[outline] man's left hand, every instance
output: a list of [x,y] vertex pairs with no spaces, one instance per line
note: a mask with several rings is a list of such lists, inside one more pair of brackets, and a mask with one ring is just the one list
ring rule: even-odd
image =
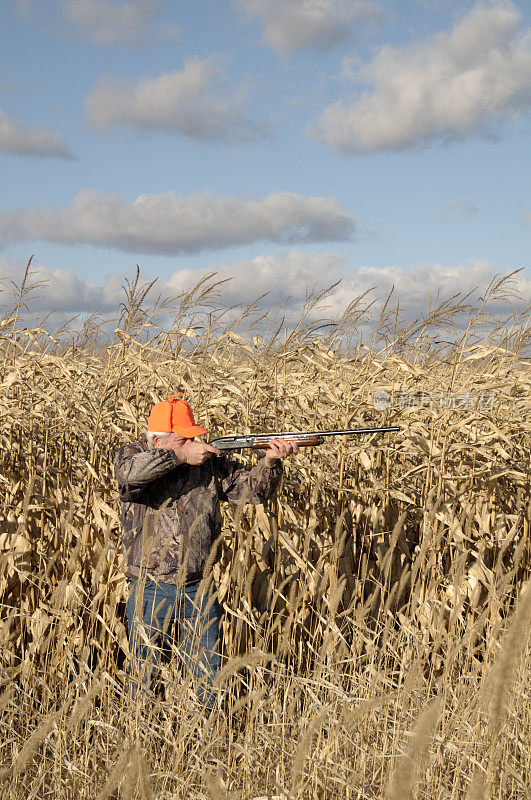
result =
[[274,465],[277,461],[298,453],[299,448],[297,443],[288,440],[280,439],[271,439],[268,444],[268,449],[265,454],[265,460],[266,466],[270,467]]

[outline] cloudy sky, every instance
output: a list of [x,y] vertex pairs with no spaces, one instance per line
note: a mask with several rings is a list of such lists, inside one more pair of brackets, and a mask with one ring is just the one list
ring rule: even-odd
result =
[[307,287],[342,281],[333,298],[338,310],[360,292],[375,285],[382,296],[394,285],[405,302],[418,311],[440,287],[444,294],[486,285],[492,275],[524,267],[518,282],[525,299],[531,299],[530,245],[531,5],[523,0],[199,0],[173,4],[165,0],[11,0],[3,5],[0,50],[0,274],[17,276],[31,254],[41,277],[49,281],[49,305],[71,313],[116,307],[123,278],[140,265],[143,274],[176,292],[210,271],[233,279],[227,290],[232,301],[248,300],[268,290],[272,302],[304,298]]

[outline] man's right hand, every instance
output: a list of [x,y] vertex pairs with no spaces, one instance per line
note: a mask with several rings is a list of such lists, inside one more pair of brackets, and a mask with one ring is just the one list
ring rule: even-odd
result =
[[221,451],[209,444],[199,441],[188,439],[181,445],[172,447],[172,449],[181,463],[196,466],[202,465],[206,461],[215,455],[221,455]]
[[153,441],[153,447],[174,451],[179,464],[186,464],[196,466],[200,465],[213,456],[223,454],[220,450],[209,444],[191,438],[187,438],[173,432],[160,439],[156,434]]

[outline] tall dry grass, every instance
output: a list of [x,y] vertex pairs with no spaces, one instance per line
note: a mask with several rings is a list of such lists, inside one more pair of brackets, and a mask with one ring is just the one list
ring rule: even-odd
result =
[[[477,297],[455,297],[433,306],[422,320],[404,321],[390,299],[370,331],[370,298],[358,298],[339,320],[315,316],[327,293],[310,292],[301,317],[287,326],[283,308],[262,312],[260,304],[228,309],[212,276],[178,298],[150,301],[155,287],[137,279],[128,284],[114,333],[107,334],[95,317],[71,338],[46,323],[24,328],[24,310],[33,289],[29,269],[1,326],[1,481],[3,486],[0,537],[0,796],[4,798],[373,798],[529,798],[531,721],[529,632],[531,389],[527,311],[498,320],[488,316],[488,306],[510,300],[510,282],[501,280]],[[402,426],[398,436],[330,441],[287,462],[281,490],[269,507],[224,508],[223,558],[212,572],[224,609],[225,666],[218,681],[229,696],[228,710],[203,713],[187,677],[174,662],[165,669],[165,695],[132,700],[127,691],[126,587],[120,551],[113,456],[118,445],[140,435],[151,404],[180,389],[212,436],[222,433],[348,427],[392,422]],[[389,411],[375,411],[374,393],[386,390],[394,400]],[[448,392],[467,398],[470,408],[440,407]],[[400,407],[401,393],[415,396],[415,407]]]

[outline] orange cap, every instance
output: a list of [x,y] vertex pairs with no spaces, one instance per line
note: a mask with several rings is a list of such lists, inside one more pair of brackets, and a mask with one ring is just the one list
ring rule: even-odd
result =
[[207,433],[205,429],[196,424],[190,407],[185,401],[181,399],[181,395],[174,395],[166,400],[158,403],[151,410],[148,421],[148,431],[169,433],[173,432],[185,437],[190,438]]

